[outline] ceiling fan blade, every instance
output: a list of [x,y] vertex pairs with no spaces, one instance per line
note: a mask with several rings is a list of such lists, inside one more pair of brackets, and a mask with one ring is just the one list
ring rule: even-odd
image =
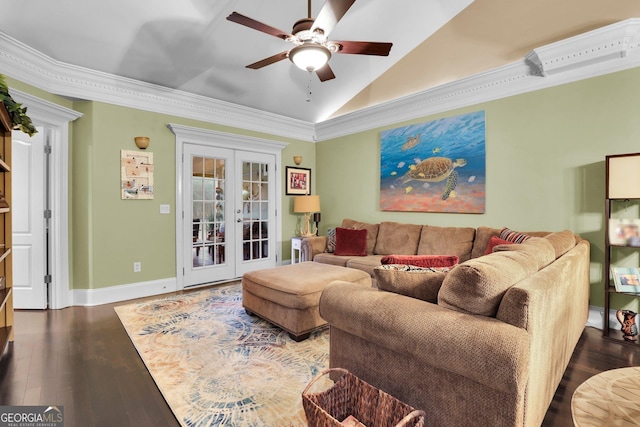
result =
[[316,70],[316,74],[317,74],[321,82],[322,82],[336,78],[333,72],[328,63],[326,65],[318,70]]
[[340,45],[340,50],[336,53],[347,54],[358,54],[367,55],[388,56],[393,43],[379,42],[344,41],[335,41],[335,43]]
[[246,68],[255,69],[259,69],[266,66],[280,61],[288,57],[288,51],[285,51],[264,59],[262,60],[246,66]]
[[328,35],[333,29],[338,22],[355,2],[355,0],[327,0],[318,14],[310,31],[320,28],[323,30],[325,35]]
[[285,40],[289,37],[291,37],[291,35],[282,31],[278,29],[265,24],[243,15],[236,12],[232,12],[227,18],[227,20],[237,23],[262,32]]

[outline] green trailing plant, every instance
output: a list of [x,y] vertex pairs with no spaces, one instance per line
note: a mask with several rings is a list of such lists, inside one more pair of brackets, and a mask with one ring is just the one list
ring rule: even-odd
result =
[[37,131],[30,118],[27,114],[27,108],[13,99],[9,93],[9,89],[5,81],[5,76],[0,73],[0,101],[5,107],[9,115],[13,128],[22,131],[32,137]]

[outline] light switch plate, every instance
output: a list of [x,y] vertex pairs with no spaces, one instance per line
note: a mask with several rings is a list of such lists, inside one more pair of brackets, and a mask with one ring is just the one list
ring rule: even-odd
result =
[[170,214],[170,205],[168,204],[161,204],[160,207],[160,213],[163,214]]

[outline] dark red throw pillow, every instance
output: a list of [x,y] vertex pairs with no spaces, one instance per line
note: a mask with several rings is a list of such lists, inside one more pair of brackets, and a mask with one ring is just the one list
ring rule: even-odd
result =
[[484,254],[487,255],[492,253],[493,251],[494,246],[500,245],[503,244],[514,244],[515,242],[510,241],[499,238],[501,237],[496,236],[492,236],[489,241]]
[[397,264],[410,265],[428,268],[451,267],[459,263],[459,257],[454,255],[387,255],[382,258],[380,262],[384,265],[389,264]]
[[367,233],[367,229],[360,229],[360,230],[337,227],[336,230],[335,255],[366,256]]

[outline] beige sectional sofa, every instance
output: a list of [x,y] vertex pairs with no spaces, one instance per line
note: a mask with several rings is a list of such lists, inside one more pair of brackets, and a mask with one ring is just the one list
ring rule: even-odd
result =
[[[301,250],[303,259],[329,264],[359,269],[369,273],[375,286],[374,268],[381,265],[381,260],[384,256],[396,254],[407,255],[454,255],[459,257],[460,263],[483,255],[491,237],[499,235],[501,229],[486,227],[448,227],[390,222],[382,222],[378,224],[366,223],[350,219],[344,219],[341,224],[342,228],[367,229],[367,256],[342,256],[327,252],[327,236],[316,236],[302,239]],[[528,232],[532,236],[544,236],[549,232]]]
[[[490,237],[499,233],[500,229],[481,227],[476,229],[423,226],[407,227],[394,223],[381,223],[370,254],[365,257],[340,257],[319,251],[321,238],[310,239],[307,249],[314,260],[369,270],[377,280],[377,287],[368,288],[337,281],[326,287],[320,299],[320,315],[330,323],[330,366],[345,368],[371,384],[426,412],[426,424],[432,426],[540,426],[587,320],[588,312],[590,243],[569,232],[541,233],[521,244],[498,245],[490,255],[483,255]],[[378,266],[383,251],[400,249],[405,244],[407,254],[425,253],[459,256],[461,263],[445,273],[390,271]],[[343,226],[355,226],[347,221]],[[361,227],[372,225],[357,223]]]

